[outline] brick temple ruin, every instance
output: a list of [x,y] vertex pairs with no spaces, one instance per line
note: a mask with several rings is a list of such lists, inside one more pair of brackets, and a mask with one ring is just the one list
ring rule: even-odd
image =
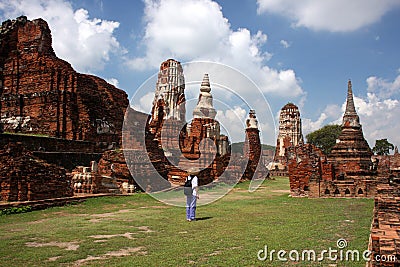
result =
[[[394,155],[374,156],[368,144],[363,135],[362,127],[354,105],[351,80],[348,84],[346,107],[342,122],[342,131],[330,154],[326,155],[318,148],[311,144],[300,143],[296,145],[287,145],[282,162],[287,164],[290,186],[290,194],[295,197],[304,196],[313,198],[324,197],[360,197],[374,198],[375,203],[369,239],[368,249],[371,253],[370,260],[365,265],[369,267],[391,267],[400,266],[400,237],[399,233],[400,221],[400,155],[396,146]],[[277,151],[282,147],[277,146]],[[296,111],[292,118],[296,117]]]
[[52,42],[50,30],[46,22],[40,18],[29,22],[25,17],[20,17],[16,20],[3,22],[0,31],[0,52],[1,122],[4,131],[14,133],[37,134],[66,139],[113,143],[120,143],[123,116],[128,105],[127,94],[95,76],[77,73],[69,63],[56,57],[52,47]]
[[[344,113],[341,127],[342,129],[337,141],[330,153],[326,155],[319,149],[311,144],[301,144],[289,147],[287,153],[291,195],[296,196],[323,197],[375,197],[377,190],[378,183],[387,183],[388,179],[388,171],[381,167],[377,160],[372,161],[373,154],[367,142],[364,137],[358,114],[357,113],[354,104],[351,80],[348,84],[346,108]],[[387,156],[391,158],[395,156]]]
[[296,146],[304,143],[301,120],[299,109],[296,105],[292,103],[288,103],[280,110],[279,121],[279,130],[276,145],[275,153],[273,163],[269,167],[272,175],[277,176],[288,176],[288,170],[287,168],[288,164],[287,151],[289,147]]
[[[155,96],[151,114],[142,113],[130,108],[126,93],[100,78],[76,72],[69,63],[57,57],[52,47],[51,33],[46,21],[39,19],[29,21],[24,15],[16,19],[3,22],[0,29],[0,150],[3,156],[25,153],[36,162],[42,164],[44,178],[40,180],[44,191],[49,192],[54,191],[54,197],[71,196],[72,192],[81,193],[115,192],[116,187],[121,192],[131,192],[133,188],[151,191],[167,188],[174,184],[181,184],[187,175],[187,169],[199,169],[200,184],[206,184],[219,179],[226,168],[241,170],[240,176],[230,176],[236,179],[251,179],[257,166],[261,148],[258,128],[244,129],[244,134],[249,142],[245,149],[250,161],[239,160],[240,167],[236,168],[230,164],[230,142],[227,136],[221,134],[219,122],[215,120],[216,112],[214,108],[209,77],[205,73],[200,89],[198,102],[190,122],[186,122],[185,83],[182,66],[177,60],[169,59],[161,64],[155,89]],[[52,197],[51,193],[41,193],[31,170],[37,170],[26,157],[14,157],[15,172],[8,168],[9,174],[3,173],[0,179],[1,201],[28,200]],[[151,181],[155,175],[163,179],[155,184]],[[48,173],[58,174],[50,179]],[[251,111],[250,117],[255,117],[255,112]]]
[[[217,113],[213,105],[212,91],[209,76],[205,73],[200,86],[197,104],[192,113],[192,119],[188,122],[186,121],[185,90],[184,76],[181,64],[173,59],[169,59],[161,64],[156,85],[152,111],[145,126],[141,125],[139,128],[128,119],[123,132],[124,152],[127,162],[136,182],[146,191],[167,188],[172,184],[179,185],[183,183],[188,174],[188,170],[198,170],[199,184],[204,185],[216,181],[235,182],[245,179],[251,179],[256,172],[258,176],[267,175],[267,172],[256,171],[261,152],[261,144],[258,127],[255,116],[255,111],[251,109],[247,123],[244,149],[247,161],[242,160],[233,164],[230,151],[230,142],[227,136],[221,133],[219,123],[215,118]],[[147,154],[153,166],[148,166],[147,171],[143,172],[142,164]],[[153,180],[157,173],[165,180]],[[136,143],[141,143],[137,149]]]
[[372,252],[371,256],[371,260],[367,263],[366,267],[393,267],[400,266],[400,237],[399,233],[400,221],[400,185],[397,181],[396,183],[389,183],[379,184],[377,187],[377,194],[375,198],[375,203],[373,212],[373,216],[370,235],[369,239],[368,250]]

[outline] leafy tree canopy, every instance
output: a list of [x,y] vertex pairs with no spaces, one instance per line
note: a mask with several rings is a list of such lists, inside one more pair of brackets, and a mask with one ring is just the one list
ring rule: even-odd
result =
[[387,155],[390,153],[389,151],[394,149],[394,145],[391,143],[385,138],[385,139],[376,140],[375,145],[372,150],[375,154],[380,155]]
[[318,130],[317,130],[306,135],[307,141],[307,143],[313,144],[314,145],[322,150],[325,154],[329,154],[332,148],[336,143],[336,141],[338,138],[341,132],[341,126],[339,125],[333,124],[331,125],[327,125]]

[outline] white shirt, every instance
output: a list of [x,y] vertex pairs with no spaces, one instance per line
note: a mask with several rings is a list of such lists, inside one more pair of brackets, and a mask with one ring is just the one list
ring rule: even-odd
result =
[[[197,196],[198,184],[198,178],[199,177],[196,176],[192,177],[192,187],[193,191],[192,195],[195,196]],[[189,175],[187,179],[191,178],[190,177]]]

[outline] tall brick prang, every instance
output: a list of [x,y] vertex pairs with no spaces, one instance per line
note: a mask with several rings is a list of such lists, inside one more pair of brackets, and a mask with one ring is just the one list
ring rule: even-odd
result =
[[185,105],[185,83],[182,66],[179,62],[173,59],[168,59],[161,64],[158,75],[153,103],[149,125],[149,131],[155,135],[155,138],[160,138],[163,125],[165,120],[174,121],[178,124],[185,121],[185,114],[186,110]]
[[281,109],[279,119],[279,131],[277,139],[275,154],[274,158],[274,162],[286,166],[287,164],[287,157],[286,153],[288,148],[292,146],[295,146],[304,142],[303,140],[301,119],[299,109],[296,105],[292,103],[288,103]]

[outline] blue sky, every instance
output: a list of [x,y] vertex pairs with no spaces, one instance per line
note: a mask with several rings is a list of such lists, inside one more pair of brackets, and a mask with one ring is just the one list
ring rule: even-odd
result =
[[[259,93],[246,84],[238,83],[238,93],[256,110],[263,133],[263,143],[275,144],[274,126],[269,117],[276,118],[281,107],[289,101],[298,105],[302,116],[304,135],[329,123],[340,122],[344,106],[348,79],[352,80],[356,104],[367,140],[372,148],[376,139],[387,138],[396,145],[400,145],[400,127],[398,123],[400,114],[400,30],[400,0],[297,0],[255,0],[233,1],[187,0],[142,1],[70,0],[0,0],[0,16],[2,20],[25,14],[30,19],[41,17],[47,20],[52,31],[54,48],[57,55],[71,63],[77,71],[94,74],[114,83],[133,97],[140,86],[150,77],[157,72],[159,64],[166,59],[172,57],[182,62],[197,60],[213,61],[233,67],[252,80],[259,88]],[[237,100],[228,97],[216,89],[214,99],[225,103],[226,108],[220,110],[218,117],[233,141],[240,141],[243,137],[243,127],[232,127],[234,120],[244,121],[249,108]],[[150,93],[139,98],[137,108],[147,111],[153,97]],[[266,98],[272,111],[272,116],[267,105],[260,102],[260,94]],[[189,94],[195,99],[197,90]]]

